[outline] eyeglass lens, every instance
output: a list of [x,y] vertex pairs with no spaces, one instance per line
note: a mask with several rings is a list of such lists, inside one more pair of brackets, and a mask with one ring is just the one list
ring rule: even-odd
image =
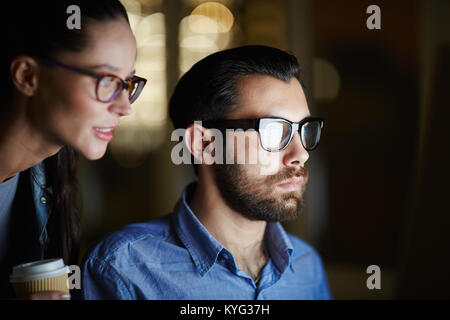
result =
[[129,99],[131,103],[134,102],[139,95],[141,90],[142,82],[140,81],[133,81],[131,86],[128,89]]
[[315,148],[318,144],[320,139],[321,127],[320,122],[318,121],[311,121],[304,124],[301,129],[301,139],[304,146],[306,150],[311,150]]
[[100,101],[109,101],[115,95],[117,91],[121,89],[122,84],[119,79],[109,76],[105,76],[100,79],[97,89],[97,96]]
[[279,121],[261,121],[259,130],[262,144],[265,149],[269,151],[277,151],[283,148],[288,142],[290,138],[291,132],[291,128],[289,124],[285,122]]
[[[291,124],[280,120],[262,119],[260,123],[259,133],[261,138],[262,147],[269,151],[279,151],[285,148],[291,140],[292,129]],[[309,151],[314,149],[317,146],[320,139],[321,126],[319,121],[313,120],[303,124],[300,131],[301,140],[304,148]]]
[[[100,101],[106,102],[110,101],[116,97],[121,91],[123,87],[122,83],[119,79],[112,76],[103,76],[99,81],[97,89],[97,96]],[[130,102],[134,102],[140,93],[140,87],[142,86],[141,81],[137,80],[132,82],[131,86],[127,89]]]

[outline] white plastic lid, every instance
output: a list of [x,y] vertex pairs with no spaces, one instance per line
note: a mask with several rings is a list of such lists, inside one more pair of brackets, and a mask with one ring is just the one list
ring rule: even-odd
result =
[[27,263],[15,266],[13,269],[12,275],[10,275],[10,283],[24,282],[28,281],[37,280],[59,276],[70,272],[69,267],[64,264],[63,259],[48,259],[46,260],[41,260]]

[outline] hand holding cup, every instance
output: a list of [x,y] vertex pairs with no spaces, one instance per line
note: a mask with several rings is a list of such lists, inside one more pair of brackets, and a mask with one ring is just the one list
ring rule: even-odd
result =
[[17,298],[21,299],[42,300],[66,300],[70,299],[68,280],[69,267],[64,264],[63,259],[48,259],[22,264],[14,267],[10,280],[14,288]]

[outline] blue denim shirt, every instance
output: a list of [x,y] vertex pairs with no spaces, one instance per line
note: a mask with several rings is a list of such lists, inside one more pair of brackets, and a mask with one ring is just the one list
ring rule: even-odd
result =
[[[33,201],[34,207],[30,206],[25,210],[14,208],[12,212],[13,218],[19,223],[15,227],[22,231],[17,233],[12,230],[10,238],[11,243],[7,244],[8,248],[15,252],[8,252],[3,261],[0,261],[0,299],[6,299],[13,298],[14,294],[11,286],[9,282],[9,276],[14,265],[44,258],[45,251],[45,246],[48,240],[47,229],[46,227],[50,212],[46,195],[52,192],[50,188],[46,186],[45,166],[42,162],[21,173],[19,180],[19,185],[16,194],[23,191],[22,187],[25,186],[28,191],[25,192],[27,198],[20,201]],[[16,251],[17,245],[20,249]],[[21,202],[17,200],[17,203]]]
[[51,188],[46,186],[45,167],[42,161],[30,169],[31,185],[33,200],[35,206],[37,221],[37,226],[39,237],[39,241],[41,249],[41,256],[40,260],[44,258],[44,247],[48,239],[47,230],[46,228],[49,216],[49,211],[47,198],[45,193],[52,193]]
[[[238,267],[231,253],[213,237],[197,218],[190,208],[186,199],[187,191],[185,190],[173,213],[152,222],[133,224],[111,235],[98,244],[83,263],[83,274],[82,287],[84,299],[203,299],[231,300],[240,299],[250,300],[257,299],[331,299],[324,269],[320,257],[312,247],[296,237],[285,232],[279,223],[268,223],[265,238],[270,257],[262,273],[259,283],[255,284],[252,278]],[[196,187],[192,185],[187,188]]]

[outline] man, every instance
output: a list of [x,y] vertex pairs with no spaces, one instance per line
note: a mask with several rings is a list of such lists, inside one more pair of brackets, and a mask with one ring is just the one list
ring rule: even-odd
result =
[[[152,222],[131,225],[102,241],[90,254],[83,264],[84,299],[329,299],[330,295],[321,259],[312,247],[296,237],[285,232],[279,222],[296,218],[302,209],[304,191],[308,176],[305,166],[310,151],[317,147],[323,123],[321,119],[311,117],[299,78],[299,67],[296,58],[280,50],[263,46],[247,46],[215,53],[198,62],[181,78],[170,101],[170,115],[176,129],[184,129],[184,143],[197,164],[198,182],[189,185],[185,190],[173,213]],[[258,153],[257,162],[251,162],[249,154]],[[245,144],[235,148],[242,136],[246,136]],[[222,142],[217,137],[217,132],[227,133]],[[239,164],[235,160],[243,153],[247,154]]]

